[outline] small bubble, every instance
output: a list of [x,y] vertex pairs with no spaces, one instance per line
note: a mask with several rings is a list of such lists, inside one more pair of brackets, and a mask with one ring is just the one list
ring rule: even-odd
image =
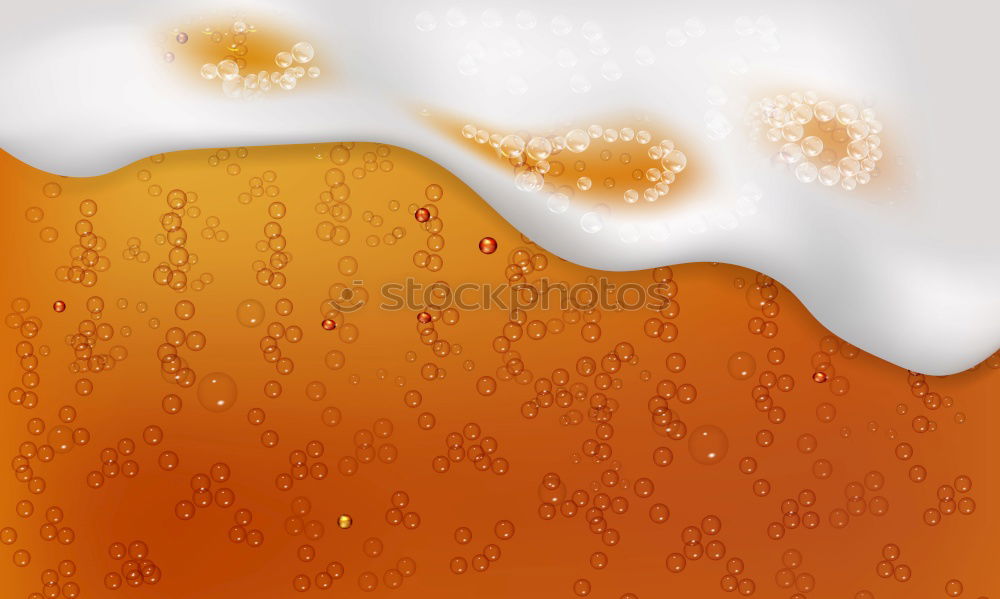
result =
[[203,407],[212,412],[223,412],[232,407],[237,398],[238,388],[232,377],[227,374],[219,372],[213,372],[202,377],[198,385],[197,393],[199,401]]
[[479,245],[479,250],[484,254],[488,255],[494,253],[498,248],[497,242],[494,238],[490,237],[485,237],[480,240]]
[[752,355],[746,352],[738,352],[729,357],[727,364],[727,369],[730,376],[738,380],[745,380],[754,374],[756,367],[755,361]]
[[692,432],[689,441],[689,450],[694,460],[705,465],[717,464],[725,458],[728,451],[729,442],[726,433],[719,427],[712,425],[706,425],[697,428]]
[[261,324],[265,317],[265,310],[262,303],[253,299],[248,299],[239,304],[236,311],[237,319],[241,325],[248,327],[255,327]]

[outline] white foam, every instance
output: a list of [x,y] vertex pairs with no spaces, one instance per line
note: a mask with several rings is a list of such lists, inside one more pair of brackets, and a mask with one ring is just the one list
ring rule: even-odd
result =
[[[724,261],[764,271],[787,285],[826,327],[861,348],[906,368],[930,374],[951,374],[978,363],[1000,346],[1000,218],[994,154],[1000,127],[991,110],[1000,90],[994,71],[996,6],[959,2],[932,9],[908,2],[797,3],[720,0],[708,8],[680,0],[649,2],[558,1],[523,9],[499,2],[392,1],[345,3],[270,0],[239,4],[210,0],[171,2],[168,6],[119,0],[86,3],[56,1],[12,5],[1,25],[0,146],[20,159],[46,171],[75,176],[102,174],[150,154],[191,148],[355,140],[388,142],[421,153],[456,173],[518,229],[563,258],[594,268],[623,270],[694,261]],[[510,175],[470,150],[470,142],[433,124],[434,116],[464,118],[512,131],[597,122],[643,114],[667,129],[654,134],[690,140],[686,152],[708,181],[683,201],[642,210],[603,209],[515,189]],[[899,184],[858,193],[803,184],[746,143],[742,112],[758,94],[814,88],[871,105],[886,125],[885,160],[901,161]],[[250,102],[225,98],[218,87],[163,61],[158,35],[203,16],[245,14],[313,44],[324,75],[293,90]]]

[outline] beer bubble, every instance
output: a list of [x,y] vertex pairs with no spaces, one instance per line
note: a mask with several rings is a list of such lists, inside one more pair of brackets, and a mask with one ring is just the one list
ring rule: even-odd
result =
[[693,430],[689,439],[689,450],[693,459],[699,463],[708,465],[717,464],[725,458],[728,451],[729,442],[726,433],[720,428],[713,425],[704,425]]
[[236,383],[228,374],[220,372],[214,372],[203,376],[199,382],[197,392],[199,402],[206,409],[213,412],[223,412],[232,407],[236,400],[238,391]]
[[253,299],[248,299],[238,304],[236,311],[237,319],[240,324],[246,327],[255,327],[261,324],[265,317],[265,310],[262,303]]
[[727,363],[727,370],[730,376],[738,380],[744,380],[750,377],[754,374],[756,367],[755,361],[752,355],[746,352],[738,352],[731,355]]

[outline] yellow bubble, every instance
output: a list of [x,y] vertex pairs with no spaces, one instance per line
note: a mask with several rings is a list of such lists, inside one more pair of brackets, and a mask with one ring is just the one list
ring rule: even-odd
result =
[[332,370],[339,370],[345,365],[346,359],[344,353],[338,350],[330,350],[325,357],[325,365]]
[[214,412],[221,412],[230,409],[237,399],[238,389],[235,381],[227,374],[219,372],[212,372],[201,378],[198,387],[197,393],[199,401],[207,410]]
[[353,521],[351,516],[347,514],[341,514],[338,519],[338,527],[342,529],[349,529],[352,525]]
[[338,269],[341,274],[345,276],[350,276],[356,274],[358,270],[358,260],[352,256],[343,256],[338,262]]
[[254,299],[247,299],[240,303],[237,307],[236,313],[237,319],[243,326],[250,327],[255,327],[261,324],[265,317],[265,309],[262,303]]
[[54,450],[60,453],[68,452],[74,446],[72,438],[74,432],[70,427],[63,425],[57,425],[50,430],[48,434],[48,442]]
[[57,230],[52,227],[45,227],[40,230],[39,234],[39,238],[44,242],[49,243],[55,242],[58,238],[59,235]]
[[193,317],[195,313],[195,307],[194,303],[188,300],[181,300],[176,303],[175,308],[175,315],[182,320],[187,320]]
[[28,208],[25,212],[25,217],[27,221],[33,223],[37,223],[44,219],[44,212],[42,208],[35,206]]
[[52,198],[56,198],[60,195],[62,190],[61,186],[57,183],[53,182],[49,182],[44,185],[42,189],[43,193],[46,197]]
[[745,380],[754,374],[756,367],[755,360],[752,355],[746,352],[738,352],[729,357],[727,364],[727,370],[731,377],[740,380]]
[[722,429],[713,425],[705,425],[695,429],[691,434],[689,441],[689,449],[692,456],[697,462],[708,465],[716,464],[724,459],[728,451],[728,437]]

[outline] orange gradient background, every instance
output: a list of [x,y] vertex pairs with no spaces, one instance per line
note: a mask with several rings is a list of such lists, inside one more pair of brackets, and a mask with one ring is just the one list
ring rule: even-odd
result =
[[[830,335],[781,284],[741,267],[702,263],[634,273],[601,273],[567,263],[525,239],[453,175],[418,155],[374,143],[184,151],[147,158],[106,176],[84,179],[57,178],[0,155],[4,314],[0,366],[9,393],[0,418],[0,447],[11,465],[0,489],[0,578],[3,597],[293,597],[307,579],[307,594],[461,597],[721,597],[725,596],[878,598],[949,597],[981,597],[996,596],[997,474],[995,433],[1000,357],[951,377],[921,377],[873,357]],[[432,324],[418,323],[417,309],[383,310],[376,306],[382,284],[403,281],[502,284],[527,255],[526,281],[664,283],[673,296],[665,310],[531,310],[514,318],[503,309],[431,311]],[[199,379],[218,371],[235,379],[239,394],[226,411],[209,411],[198,400],[198,382],[185,389],[163,377],[157,351],[172,326],[205,334],[205,348],[176,350]],[[154,270],[170,249],[156,240],[172,189],[186,191],[186,249],[197,256],[182,292],[154,282]],[[57,268],[71,264],[77,222],[88,218],[111,264],[90,287],[57,279]],[[73,372],[69,339],[87,319],[113,327],[114,336],[93,349],[127,356],[100,372]],[[124,563],[109,556],[110,544],[144,542],[160,580],[111,590],[104,581]],[[272,254],[257,247],[271,221],[280,223],[289,256],[280,290],[259,283],[254,263]],[[102,470],[102,448],[117,448],[124,437],[133,441],[136,476],[106,476],[98,489],[88,485],[88,473]],[[178,502],[192,500],[191,477],[228,464],[230,479],[211,483],[213,502],[186,521],[176,515]],[[294,472],[289,454],[319,440],[326,477],[297,479],[284,491],[278,475]],[[701,533],[701,555],[676,573],[667,568],[668,555],[685,552],[684,530],[711,515],[722,521],[718,534]],[[332,285],[362,287],[370,302],[357,312],[335,315],[336,331],[322,328]],[[719,463],[701,464],[688,446],[693,431],[708,424],[723,430],[729,446]],[[272,322],[301,327],[301,340],[276,339],[294,370],[281,375],[260,348]],[[323,523],[319,538],[289,534],[287,521],[299,496],[312,504],[303,520]],[[228,539],[237,509],[248,509],[264,543],[256,547]],[[63,453],[43,449],[57,425],[89,431],[89,440]],[[481,437],[466,439],[445,473],[434,471],[434,458],[448,455],[447,436],[477,423]],[[264,321],[253,328],[239,323],[236,306],[250,298],[265,306]],[[47,508],[61,507],[65,541],[43,539]],[[404,491],[413,528],[391,523],[392,495]],[[17,405],[26,372],[38,373],[37,406]],[[740,351],[754,357],[749,378],[733,377],[729,358]],[[46,588],[44,571],[71,559],[76,573]],[[650,406],[667,405],[676,439],[654,425]],[[901,550],[888,578],[877,573],[887,543]],[[497,442],[486,470],[475,467],[484,435]],[[346,228],[339,246],[316,232],[324,221]],[[559,390],[559,368],[580,396],[552,403]],[[696,389],[694,401],[669,396],[667,380]],[[783,515],[782,503],[813,491],[816,501]],[[788,587],[783,556],[793,548],[802,555]],[[169,449],[180,457],[176,470],[161,469],[158,456]],[[179,413],[167,414],[161,400],[172,392],[183,399]],[[194,303],[195,315],[184,321],[174,308],[181,299]],[[501,519],[513,523],[514,536],[502,540],[494,531]],[[583,505],[542,505],[547,495],[570,501],[575,492]],[[649,516],[653,504],[666,505],[670,516],[660,524]],[[483,255],[478,244],[486,236],[497,239],[499,251]],[[663,467],[653,460],[658,447],[668,447],[674,459]],[[326,387],[321,400],[307,397],[307,385],[318,380]],[[441,269],[428,271],[420,252],[440,255]],[[20,323],[34,316],[41,328],[29,339]],[[228,508],[214,503],[220,487],[235,495]],[[544,337],[530,338],[528,322],[546,322]],[[358,449],[357,440],[389,429],[392,433]],[[410,576],[394,573],[403,557],[416,564]],[[862,483],[863,499],[849,504],[851,482]],[[971,480],[971,489],[947,493],[961,475]],[[104,300],[98,319],[86,308],[92,296]],[[377,557],[364,552],[370,537],[383,545]],[[343,367],[330,369],[328,354],[343,352]],[[434,217],[425,224],[412,216],[423,205]],[[17,355],[22,341],[30,342],[34,361]],[[837,528],[838,510],[861,510]],[[916,483],[910,473],[915,464],[926,468],[926,478]],[[493,377],[496,391],[484,396],[482,377]],[[561,482],[551,491],[541,486],[549,472]],[[59,239],[43,242],[42,228],[55,227]],[[261,443],[265,430],[277,433],[276,447]],[[281,219],[268,214],[273,201],[286,207]],[[90,198],[97,214],[84,217],[80,205]],[[282,386],[276,398],[264,393],[269,380]],[[92,394],[78,393],[80,378],[93,382]],[[459,527],[471,529],[471,542],[456,541]],[[770,485],[765,497],[753,492],[759,478]],[[782,538],[768,536],[771,523],[783,524]],[[289,315],[275,310],[279,299],[291,300]],[[773,444],[757,443],[761,430],[773,432]],[[299,557],[306,543],[316,551],[310,562]],[[34,507],[27,518],[17,512],[25,499]],[[441,198],[428,199],[429,185],[441,186]],[[263,410],[264,423],[250,423],[253,409]],[[454,558],[467,560],[466,571],[455,574]],[[757,463],[753,472],[740,471],[747,456]],[[321,416],[339,410],[335,425]]]

